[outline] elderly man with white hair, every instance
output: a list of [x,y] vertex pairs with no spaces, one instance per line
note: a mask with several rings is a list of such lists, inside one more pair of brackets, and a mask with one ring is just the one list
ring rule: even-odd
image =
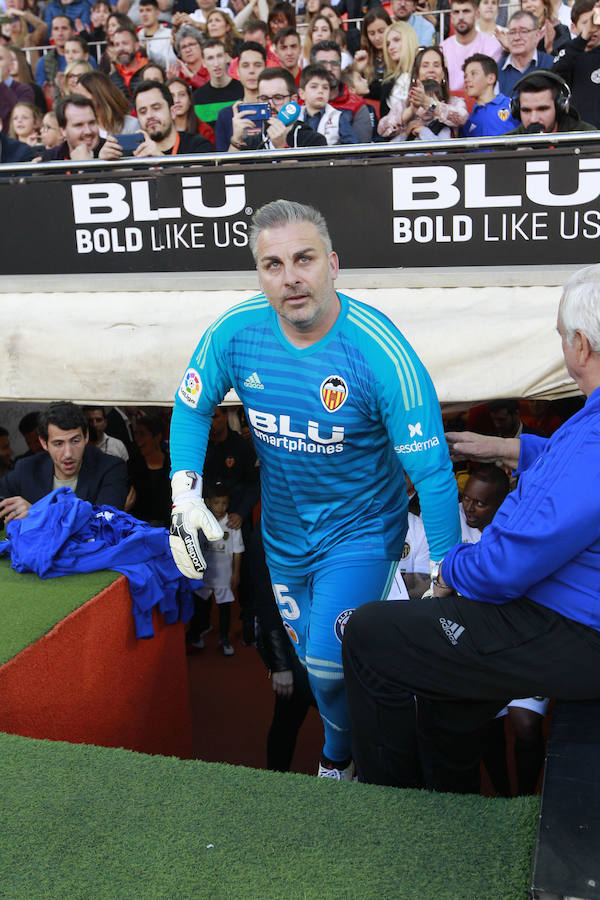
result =
[[567,370],[587,398],[584,407],[548,439],[530,435],[507,439],[466,433],[447,434],[452,456],[499,462],[512,467],[520,477],[517,489],[508,495],[478,544],[459,544],[452,547],[433,573],[434,596],[412,603],[369,603],[357,609],[346,626],[343,645],[344,670],[353,737],[353,755],[360,781],[467,793],[479,790],[480,729],[511,697],[550,696],[566,700],[600,698],[600,265],[577,272],[566,284],[559,305],[557,327]]

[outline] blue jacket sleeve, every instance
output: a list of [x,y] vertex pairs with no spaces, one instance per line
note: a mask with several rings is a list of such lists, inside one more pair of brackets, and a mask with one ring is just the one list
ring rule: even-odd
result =
[[[422,405],[414,410],[414,423],[401,414],[398,407],[392,417],[391,426],[395,450],[401,454],[401,462],[418,493],[431,559],[442,560],[449,548],[461,540],[461,533],[458,506],[458,493],[446,442],[438,399],[429,375],[418,360],[419,381],[422,394]],[[411,423],[414,429],[411,441]]]
[[215,144],[217,152],[227,152],[232,135],[232,124],[233,112],[232,107],[226,107],[219,112],[215,126]]
[[203,472],[207,443],[213,412],[232,385],[231,379],[223,362],[225,341],[219,329],[218,321],[207,329],[194,353],[176,393],[170,433],[171,474],[181,470],[191,470],[199,473]]
[[524,434],[520,438],[520,452],[518,465],[514,475],[520,475],[529,468],[532,463],[539,457],[548,443],[548,439],[540,436]]
[[[486,602],[502,603],[526,595],[533,587],[561,569],[592,545],[600,537],[600,468],[598,464],[600,435],[582,431],[573,437],[556,440],[523,472],[517,489],[508,495],[492,522],[483,532],[481,541],[474,545],[462,544],[451,549],[443,561],[442,575],[448,584],[471,599]],[[542,438],[528,435],[521,448],[533,447],[540,442],[551,443]]]
[[392,324],[382,317],[379,325],[381,339],[388,338],[395,353],[378,355],[376,370],[380,412],[386,429],[403,468],[407,472],[419,495],[424,525],[432,559],[440,560],[461,537],[457,489],[444,433],[439,403],[431,378],[411,346]]

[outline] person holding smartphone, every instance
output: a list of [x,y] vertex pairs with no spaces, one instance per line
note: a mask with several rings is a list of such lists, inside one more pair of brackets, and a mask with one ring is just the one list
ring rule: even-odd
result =
[[123,154],[122,148],[114,136],[109,135],[101,139],[94,105],[91,99],[78,94],[71,94],[61,99],[55,107],[56,118],[63,137],[63,142],[44,152],[40,157],[43,161],[72,159],[76,160],[97,159],[110,160],[119,159]]
[[[326,138],[298,119],[300,108],[297,104],[298,95],[295,79],[286,68],[266,68],[261,72],[258,82],[257,106],[266,105],[270,112],[270,117],[259,122],[260,130],[252,129],[254,133],[248,133],[248,127],[254,124],[251,110],[241,110],[239,102],[233,105],[233,133],[229,148],[230,152],[242,150],[281,149],[292,147],[327,146]],[[287,104],[296,105],[297,114],[289,118],[281,112]]]
[[[238,77],[243,89],[243,103],[254,103],[257,97],[258,87],[258,77],[267,64],[267,53],[265,47],[255,41],[247,41],[242,45],[238,58]],[[239,122],[234,136],[233,131],[233,118],[236,107],[234,103],[220,110],[216,120],[215,129],[216,148],[218,152],[225,152],[232,149],[241,149],[241,147],[236,148],[235,144],[241,144],[243,137],[244,129],[240,130]],[[250,128],[252,124],[246,123],[245,128]],[[232,139],[236,143],[231,144]]]
[[143,157],[213,152],[213,148],[209,141],[201,135],[176,130],[171,113],[173,98],[167,86],[157,81],[144,81],[139,84],[134,93],[134,107],[144,139],[133,152],[133,157]]

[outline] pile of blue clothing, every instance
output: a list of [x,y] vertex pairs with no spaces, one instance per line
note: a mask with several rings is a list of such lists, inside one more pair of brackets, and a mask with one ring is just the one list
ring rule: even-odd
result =
[[201,581],[190,580],[181,574],[174,563],[169,546],[167,529],[154,527],[110,506],[95,506],[78,498],[69,488],[63,487],[52,492],[31,506],[27,518],[10,521],[7,526],[8,539],[0,542],[0,556],[10,556],[12,568],[19,572],[32,572],[45,579],[75,573],[83,573],[107,569],[119,572],[127,577],[133,602],[133,611],[137,638],[148,638],[154,635],[152,620],[153,610],[156,605],[169,625],[177,621],[188,622],[193,613],[193,590],[202,585]]

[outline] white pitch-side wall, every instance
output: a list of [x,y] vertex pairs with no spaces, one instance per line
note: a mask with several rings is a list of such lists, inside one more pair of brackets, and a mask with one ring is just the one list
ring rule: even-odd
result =
[[[0,335],[0,400],[47,401],[60,398],[111,404],[171,404],[177,384],[204,329],[223,311],[257,292],[256,273],[243,273],[233,276],[187,275],[106,276],[72,276],[67,283],[60,276],[0,280],[0,303],[3,323]],[[556,332],[556,312],[562,284],[570,271],[550,269],[544,272],[489,271],[371,272],[342,274],[336,287],[384,311],[407,337],[428,367],[442,402],[474,401],[506,396],[554,397],[575,392],[563,365],[559,338]]]

